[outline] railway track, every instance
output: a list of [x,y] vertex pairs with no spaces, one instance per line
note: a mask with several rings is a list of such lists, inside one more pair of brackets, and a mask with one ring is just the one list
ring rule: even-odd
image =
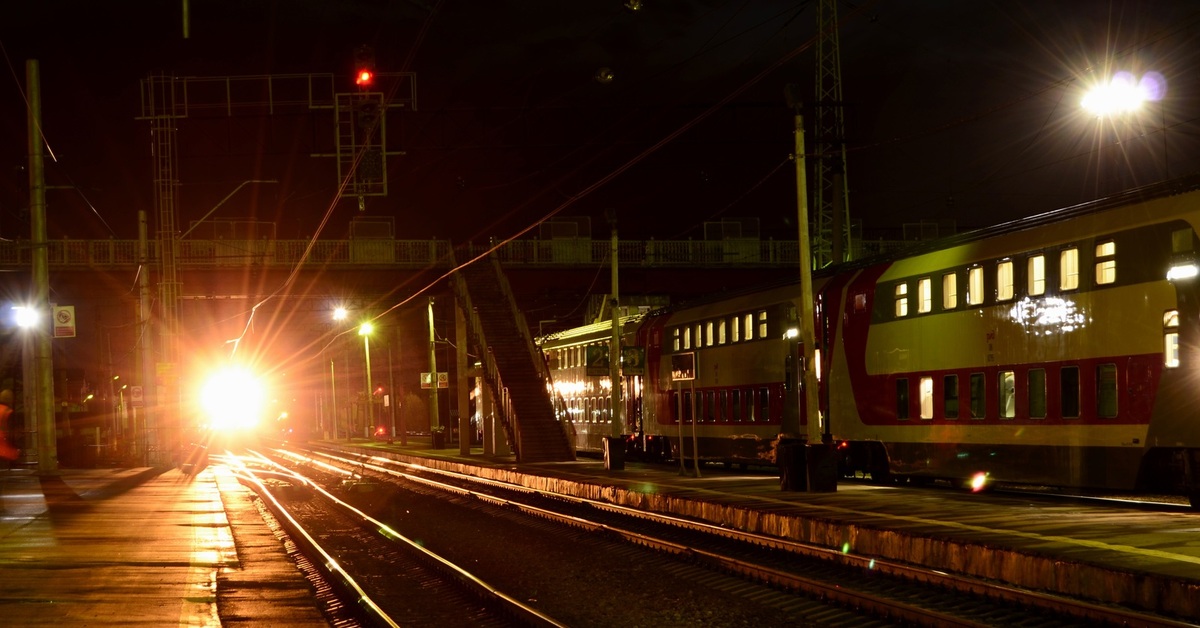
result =
[[[379,482],[403,491],[405,495],[442,493],[481,512],[485,518],[526,519],[525,526],[539,526],[544,540],[561,537],[567,527],[592,540],[602,538],[610,545],[597,551],[667,571],[685,564],[692,587],[709,592],[719,590],[749,606],[748,600],[770,598],[768,605],[783,621],[810,621],[812,616],[823,616],[822,624],[862,625],[867,617],[883,626],[893,623],[938,626],[1024,625],[1029,626],[1117,625],[1132,626],[1183,626],[1188,624],[1126,610],[1016,589],[1007,586],[851,555],[846,553],[625,508],[602,502],[537,492],[507,484],[364,456],[312,451],[274,450],[291,467],[311,470],[347,481]],[[577,544],[569,550],[580,569],[595,562]],[[558,617],[570,604],[556,606],[540,594],[537,606]],[[566,616],[569,625],[584,625],[578,617]],[[823,610],[804,604],[813,602],[824,606]],[[743,614],[768,612],[756,608]]]
[[225,458],[241,480],[255,490],[298,551],[293,556],[315,587],[318,602],[333,625],[401,626],[406,625],[539,626],[556,627],[565,625],[502,593],[466,569],[440,557],[334,494],[322,484],[258,455]]

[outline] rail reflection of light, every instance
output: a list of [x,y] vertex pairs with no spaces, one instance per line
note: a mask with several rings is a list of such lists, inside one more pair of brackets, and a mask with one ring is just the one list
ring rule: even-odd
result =
[[1088,321],[1086,315],[1079,311],[1074,301],[1057,297],[1050,297],[1034,300],[1027,297],[1013,305],[1010,311],[1010,317],[1013,322],[1025,328],[1027,332],[1036,335],[1049,335],[1053,333],[1066,333],[1085,328]]

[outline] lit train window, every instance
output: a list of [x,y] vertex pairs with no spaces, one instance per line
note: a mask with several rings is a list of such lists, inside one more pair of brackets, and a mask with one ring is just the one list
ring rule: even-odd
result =
[[1030,369],[1027,376],[1028,384],[1029,408],[1029,414],[1030,418],[1045,418],[1047,405],[1046,376],[1045,369]]
[[1076,290],[1079,286],[1079,252],[1077,248],[1069,248],[1060,251],[1060,289],[1065,290]]
[[1028,263],[1028,294],[1031,296],[1037,296],[1045,294],[1045,259],[1044,255],[1036,255],[1029,258]]
[[1015,417],[1015,373],[1012,371],[999,371],[998,376],[999,404],[999,414],[1001,418],[1011,418]]
[[750,340],[754,339],[753,326],[753,314],[745,314],[744,323],[745,339]]
[[1095,265],[1096,281],[1097,285],[1104,284],[1110,284],[1115,282],[1116,278],[1115,243],[1111,241],[1098,244],[1095,251],[1096,261]]
[[905,419],[909,418],[909,399],[908,382],[906,378],[898,378],[895,383],[896,389],[896,411],[898,419]]
[[1103,364],[1096,367],[1097,388],[1097,415],[1102,418],[1116,418],[1118,410],[1117,387],[1117,368],[1115,364]]
[[735,343],[740,342],[740,317],[735,315],[730,319],[731,333],[731,341]]
[[1164,365],[1168,368],[1176,368],[1180,365],[1179,338],[1178,325],[1179,327],[1179,316],[1177,310],[1168,310],[1164,315],[1163,321],[1164,329]]
[[933,378],[925,376],[920,378],[919,383],[920,418],[923,419],[932,419],[933,413]]
[[944,376],[943,381],[943,411],[946,419],[956,419],[958,416],[958,401],[959,397],[958,384],[958,376],[953,374]]
[[908,287],[906,283],[900,283],[895,286],[895,314],[896,318],[908,316],[908,300],[907,295],[908,291]]
[[957,273],[947,273],[943,275],[943,309],[951,310],[957,307]]
[[983,268],[978,266],[968,269],[967,276],[968,283],[967,290],[967,303],[970,305],[978,305],[983,303],[984,299],[984,285]]
[[970,388],[970,410],[972,419],[984,419],[986,415],[985,390],[985,378],[983,373],[972,373],[969,380]]
[[760,338],[766,338],[768,335],[768,316],[766,311],[760,311],[758,314],[758,327],[757,336]]
[[676,352],[682,350],[682,343],[681,330],[678,328],[674,328],[671,330],[672,338],[672,350]]
[[717,326],[717,343],[721,345],[725,345],[727,341],[726,332],[726,320],[722,318],[718,321]]
[[919,278],[917,286],[918,288],[918,313],[926,313],[931,310],[932,298],[931,280],[929,277]]
[[997,263],[996,273],[997,277],[997,300],[1002,301],[1010,300],[1014,298],[1014,269],[1012,260],[1003,260]]
[[1060,369],[1060,394],[1061,414],[1062,418],[1078,418],[1080,414],[1080,391],[1079,370],[1078,366],[1065,366]]

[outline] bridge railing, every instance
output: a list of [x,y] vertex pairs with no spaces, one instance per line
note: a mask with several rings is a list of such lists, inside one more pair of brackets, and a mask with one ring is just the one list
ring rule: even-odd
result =
[[[417,268],[449,266],[450,240],[353,239],[349,240],[187,240],[178,240],[177,263],[184,268],[263,266],[291,267],[303,262],[304,266]],[[618,262],[625,267],[775,267],[799,264],[799,249],[797,241],[742,239],[715,241],[623,240],[618,243]],[[610,264],[611,241],[580,238],[555,240],[516,240],[503,244],[495,253],[502,266],[563,267]],[[55,267],[104,268],[131,267],[138,263],[137,240],[59,240],[47,241],[48,264]],[[0,240],[0,267],[30,266],[33,259],[33,248],[29,240]],[[879,241],[860,244],[861,253],[890,252],[910,243]],[[488,252],[492,244],[466,244],[463,250],[473,257]],[[149,262],[156,265],[161,258],[158,240],[149,243]]]

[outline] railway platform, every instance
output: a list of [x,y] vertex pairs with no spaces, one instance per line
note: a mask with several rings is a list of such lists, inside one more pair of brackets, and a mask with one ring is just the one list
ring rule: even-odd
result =
[[248,625],[329,626],[313,602],[311,589],[253,503],[250,493],[225,468],[213,465],[195,475],[153,468],[64,470],[43,476],[27,470],[0,471],[0,606],[5,626],[216,626],[242,623]]
[[1139,508],[1074,500],[1050,501],[1007,492],[974,494],[964,489],[899,487],[842,481],[835,492],[782,491],[778,474],[703,467],[698,478],[693,469],[627,462],[622,470],[607,470],[602,460],[584,458],[564,463],[515,464],[513,457],[488,458],[478,449],[463,457],[457,449],[429,449],[428,437],[405,446],[375,442],[333,443],[338,447],[514,483],[668,513],[885,560],[927,566],[950,572],[1011,583],[1025,588],[1158,612],[1191,623],[1200,623],[1200,513],[1178,506]]

